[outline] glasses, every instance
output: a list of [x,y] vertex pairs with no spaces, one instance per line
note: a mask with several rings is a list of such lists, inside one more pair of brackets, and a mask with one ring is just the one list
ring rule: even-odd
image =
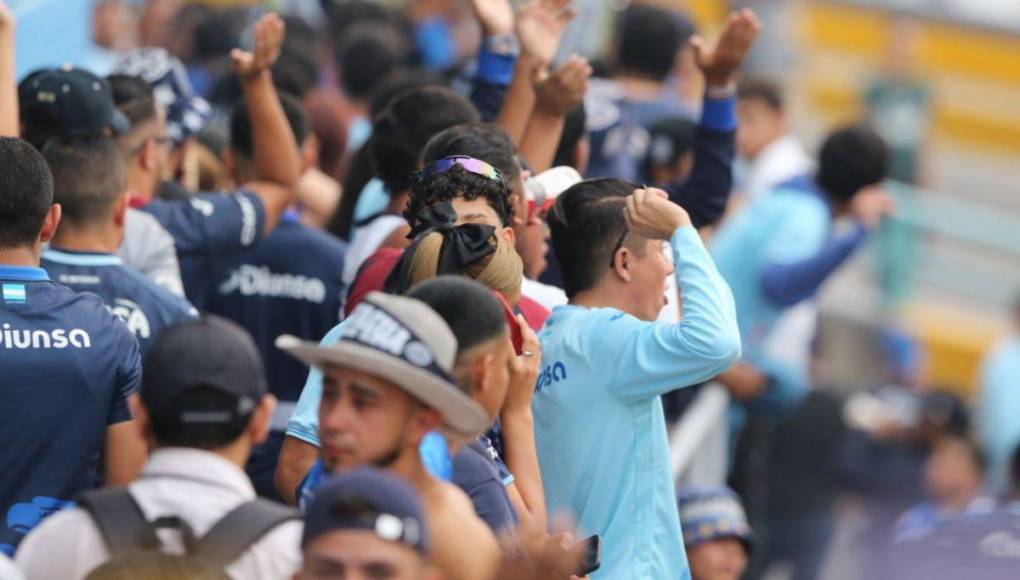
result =
[[499,171],[489,164],[481,160],[466,156],[451,156],[434,162],[420,172],[420,178],[425,178],[440,174],[450,170],[453,166],[459,166],[470,172],[490,179],[504,186],[502,177]]

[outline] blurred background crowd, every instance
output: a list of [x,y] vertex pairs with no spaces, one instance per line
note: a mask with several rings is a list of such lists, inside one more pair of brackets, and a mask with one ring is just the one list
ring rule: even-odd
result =
[[[823,288],[804,322],[811,352],[809,391],[782,413],[751,414],[738,440],[726,440],[727,404],[709,387],[672,402],[674,470],[681,485],[729,484],[740,494],[756,537],[746,578],[846,580],[872,578],[897,559],[897,543],[959,514],[987,515],[1010,508],[1020,464],[1012,455],[1020,442],[1020,201],[1015,189],[1020,176],[1020,2],[999,0],[656,0],[653,4],[673,11],[685,38],[663,88],[678,109],[698,110],[704,85],[685,39],[696,33],[711,37],[732,9],[752,7],[764,26],[745,65],[738,96],[738,161],[734,171],[735,197],[746,200],[810,167],[822,139],[837,125],[867,120],[891,147],[890,192],[897,206],[867,243]],[[181,61],[194,94],[167,118],[184,128],[173,144],[179,181],[194,190],[213,191],[227,183],[229,170],[220,160],[229,140],[229,111],[241,89],[229,74],[231,49],[249,46],[252,25],[269,9],[286,14],[287,38],[273,73],[277,86],[301,99],[314,140],[300,187],[311,192],[302,219],[350,240],[357,196],[368,179],[348,170],[371,132],[372,99],[390,74],[409,67],[468,90],[482,34],[469,4],[455,0],[382,0],[345,13],[343,0],[6,0],[18,25],[16,71],[18,79],[36,68],[72,63],[104,76],[138,47],[161,47]],[[577,16],[563,35],[557,63],[577,53],[590,59],[595,77],[610,77],[618,45],[617,16],[631,4],[625,0],[575,0]],[[685,174],[681,152],[691,147],[692,123],[651,129],[640,155],[648,180],[665,183]],[[600,84],[592,80],[582,108],[566,117],[564,135],[600,125]],[[577,150],[555,156],[575,166]]]

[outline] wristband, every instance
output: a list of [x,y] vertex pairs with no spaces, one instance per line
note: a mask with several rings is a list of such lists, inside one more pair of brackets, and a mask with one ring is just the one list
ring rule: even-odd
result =
[[731,81],[725,85],[719,86],[706,86],[705,93],[706,98],[715,99],[729,99],[736,95],[736,83]]
[[498,35],[494,36],[487,36],[483,39],[482,50],[494,54],[502,56],[517,56],[520,51],[519,43],[514,35]]

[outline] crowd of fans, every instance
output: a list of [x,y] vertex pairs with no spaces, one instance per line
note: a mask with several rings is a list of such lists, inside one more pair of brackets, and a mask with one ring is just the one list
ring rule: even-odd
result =
[[[1000,501],[1020,480],[1020,422],[1013,411],[1020,356],[1014,339],[987,363],[979,447],[962,401],[921,384],[915,344],[889,335],[890,385],[843,401],[812,383],[817,291],[896,208],[882,187],[893,157],[880,132],[865,122],[834,128],[814,156],[789,131],[784,95],[775,81],[741,73],[762,24],[751,10],[735,11],[713,35],[700,36],[683,13],[636,3],[618,12],[612,51],[598,62],[559,53],[561,36],[576,13],[569,0],[410,2],[399,8],[366,0],[322,0],[288,14],[157,0],[96,2],[94,66],[44,68],[15,79],[14,16],[0,0],[0,381],[6,403],[0,407],[0,552],[0,579],[285,578],[718,580],[761,577],[776,561],[792,562],[794,578],[817,579],[832,535],[835,497],[847,489],[865,499],[869,519],[862,550],[869,578],[1015,577],[1017,505]],[[709,382],[729,393],[726,457],[732,484],[676,486],[666,428]]]

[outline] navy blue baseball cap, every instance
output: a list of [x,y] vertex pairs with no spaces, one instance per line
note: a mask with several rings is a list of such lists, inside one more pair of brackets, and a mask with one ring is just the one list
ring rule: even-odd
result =
[[111,89],[107,81],[87,70],[67,65],[57,68],[36,70],[25,77],[18,87],[21,120],[28,134],[42,134],[52,137],[96,137],[108,134],[119,135],[130,129],[130,124],[126,117],[116,108]]
[[114,67],[113,73],[138,77],[144,80],[152,87],[154,97],[165,110],[168,136],[178,145],[199,132],[212,116],[212,110],[208,102],[195,92],[182,62],[163,49],[150,47],[136,50],[130,53]]
[[747,550],[751,551],[753,535],[744,510],[736,493],[724,486],[689,486],[680,490],[677,498],[680,520],[686,546],[691,547],[704,542],[728,538],[737,538],[742,542]]
[[306,510],[302,542],[303,548],[320,536],[337,530],[362,530],[371,532],[381,539],[402,544],[417,551],[424,556],[428,554],[429,541],[424,510],[417,493],[408,483],[393,474],[374,468],[362,468],[326,479],[316,490],[314,497]]

